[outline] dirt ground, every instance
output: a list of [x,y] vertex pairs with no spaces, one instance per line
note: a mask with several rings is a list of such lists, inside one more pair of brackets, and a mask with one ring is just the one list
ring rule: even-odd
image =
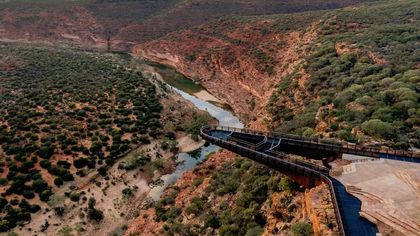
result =
[[178,151],[186,153],[196,150],[205,144],[205,140],[201,140],[197,142],[193,140],[190,136],[184,136],[177,139],[179,148],[180,150]]
[[[153,140],[150,144],[141,146],[116,162],[108,171],[108,177],[103,177],[99,175],[97,171],[92,171],[82,178],[76,177],[76,181],[66,183],[65,185],[55,191],[55,197],[48,204],[40,201],[37,196],[35,200],[41,204],[42,211],[32,215],[32,219],[30,223],[22,227],[17,227],[13,230],[21,236],[46,235],[111,235],[114,233],[122,233],[128,221],[136,217],[143,203],[146,199],[152,187],[153,182],[157,180],[163,175],[174,171],[176,166],[176,161],[173,160],[174,153],[161,150],[160,145],[160,140]],[[119,164],[128,158],[132,155],[136,155],[141,149],[150,155],[153,161],[159,156],[164,162],[162,169],[156,171],[148,165],[134,170],[128,171],[118,168]],[[189,116],[189,112],[195,109],[192,104],[184,100],[178,95],[174,93],[169,93],[165,101],[163,101],[165,109],[163,116],[167,117],[169,113],[165,102],[170,102],[175,103],[179,106],[185,108],[184,116],[171,113],[172,116],[178,119],[186,119],[185,114]],[[203,139],[197,142],[184,132],[177,132],[176,137],[179,149],[179,152],[189,152],[197,149],[204,145]],[[86,220],[86,215],[87,202],[90,197],[94,197],[96,200],[95,208],[100,210],[104,213],[104,218],[100,223],[90,222]],[[73,193],[80,193],[80,199],[77,203],[72,201],[64,195]],[[65,211],[62,217],[57,216],[53,209],[56,207],[64,207]],[[131,188],[133,194],[125,195],[121,192],[127,188]],[[41,233],[41,227],[48,222],[48,228]]]
[[[151,174],[147,167],[129,171],[117,168],[119,164],[131,155],[136,155],[140,150],[144,150],[152,156],[152,161],[158,150],[164,160],[170,159],[173,155],[172,153],[159,150],[159,141],[155,141],[150,144],[133,151],[123,158],[118,161],[109,171],[108,180],[103,177],[98,175],[96,171],[91,173],[87,181],[78,183],[68,184],[60,189],[55,195],[55,200],[50,202],[46,209],[33,215],[31,223],[21,228],[16,228],[15,232],[22,235],[109,235],[113,233],[122,232],[127,221],[137,216],[140,206],[144,201],[151,189],[150,183],[166,172],[165,170],[157,171]],[[84,196],[88,199],[93,196],[96,200],[95,207],[103,212],[104,218],[100,223],[86,222],[85,217],[83,215],[83,209],[87,207],[87,200],[83,200]],[[188,136],[180,135],[179,142],[180,150],[188,150],[192,151],[202,146],[202,142],[195,142]],[[65,192],[72,192],[85,193],[80,195],[81,200],[77,203],[71,201],[68,197],[64,197]],[[65,214],[61,217],[55,216],[54,207],[65,207]],[[121,192],[127,188],[131,188],[133,191],[131,195],[125,195]],[[40,231],[40,226],[45,224],[48,220],[49,227],[43,232]],[[65,232],[70,232],[73,234],[65,234]],[[174,166],[172,166],[168,169],[174,169]],[[172,161],[171,165],[176,165]]]

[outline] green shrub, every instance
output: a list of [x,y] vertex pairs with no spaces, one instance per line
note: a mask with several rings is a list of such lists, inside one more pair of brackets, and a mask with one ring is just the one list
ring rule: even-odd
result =
[[193,181],[193,185],[196,187],[202,184],[203,183],[203,179],[199,178],[198,178]]
[[58,187],[62,186],[64,182],[62,178],[58,177],[54,179],[54,184]]
[[253,227],[247,230],[246,234],[244,235],[247,236],[258,236],[262,234],[264,230],[261,226],[257,226]]
[[122,191],[122,194],[125,196],[132,196],[133,194],[133,190],[131,188],[127,187],[128,188],[124,188]]
[[77,192],[74,192],[70,193],[70,200],[76,202],[78,202],[80,199],[80,194]]
[[197,215],[199,213],[203,211],[204,203],[208,200],[204,197],[193,197],[189,206],[185,209],[185,213],[189,214],[193,214]]
[[215,215],[214,211],[213,213],[210,213],[206,215],[205,221],[205,225],[206,227],[210,227],[214,229],[215,229],[219,228],[221,224],[220,225],[220,221],[219,218]]
[[279,183],[279,185],[278,187],[280,191],[293,191],[297,189],[298,187],[296,183],[291,179],[288,177],[282,177]]
[[362,126],[363,131],[372,136],[379,138],[388,138],[392,136],[394,132],[394,129],[390,123],[384,122],[377,119],[373,119],[363,123]]
[[239,235],[240,230],[237,225],[222,225],[219,230],[219,235],[224,236],[235,236]]
[[311,224],[310,223],[301,221],[302,222],[298,222],[292,225],[291,230],[293,236],[310,236],[314,235],[314,232]]
[[8,220],[1,220],[0,223],[0,232],[4,232],[8,231],[11,227],[11,226]]
[[7,183],[8,182],[6,178],[0,178],[0,186],[5,186]]
[[132,170],[145,165],[146,164],[151,160],[150,156],[143,151],[139,151],[141,152],[134,153],[129,155],[124,161],[120,163],[119,168],[121,168],[127,170]]
[[337,136],[341,139],[346,140],[346,141],[354,143],[357,142],[357,138],[352,135],[350,131],[346,130],[340,130],[337,132]]
[[47,202],[49,199],[51,195],[53,195],[52,191],[49,189],[42,191],[39,195],[41,201]]
[[88,202],[88,210],[87,215],[89,220],[95,221],[98,222],[102,220],[104,218],[103,213],[103,212],[95,208],[96,201],[95,199],[91,197]]

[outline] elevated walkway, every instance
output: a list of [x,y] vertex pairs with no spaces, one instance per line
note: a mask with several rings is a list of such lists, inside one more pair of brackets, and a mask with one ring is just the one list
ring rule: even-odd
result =
[[339,235],[363,235],[374,236],[378,231],[375,225],[359,215],[361,203],[357,198],[347,193],[345,187],[337,180],[329,174],[329,168],[323,165],[316,164],[312,162],[294,157],[287,153],[294,153],[315,159],[321,155],[323,159],[340,158],[344,153],[349,154],[365,156],[375,158],[386,158],[420,163],[420,157],[414,153],[376,148],[345,144],[333,141],[302,137],[285,134],[227,127],[203,126],[201,130],[201,136],[206,140],[219,146],[266,165],[287,175],[303,186],[310,187],[317,185],[323,182],[328,185],[330,191],[339,229]]

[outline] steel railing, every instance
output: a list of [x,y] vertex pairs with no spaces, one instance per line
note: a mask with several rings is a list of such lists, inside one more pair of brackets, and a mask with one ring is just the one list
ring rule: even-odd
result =
[[255,150],[256,150],[257,146],[256,148],[256,144],[243,140],[242,139],[230,136],[228,136],[227,140],[230,141],[232,141],[243,144],[243,145],[247,146],[252,149]]
[[276,157],[279,156],[286,155],[285,158],[286,159],[291,162],[316,170],[323,173],[328,173],[329,171],[329,169],[322,166],[317,165],[311,162],[296,158],[289,156],[291,155],[284,154],[275,150],[271,150],[268,152]]
[[238,128],[223,126],[209,126],[209,128],[217,130],[226,131],[237,132],[265,136],[269,138],[280,138],[289,144],[293,142],[298,143],[300,146],[305,145],[309,147],[318,147],[316,148],[331,151],[352,154],[369,155],[367,156],[378,157],[382,154],[385,155],[391,155],[405,157],[416,158],[420,158],[420,153],[416,153],[408,151],[400,150],[388,149],[375,147],[371,147],[359,145],[336,141],[328,140],[312,137],[304,137],[276,132],[266,132],[243,128]]
[[[337,221],[338,231],[339,235],[345,236],[345,233],[342,220],[340,211],[338,205],[337,197],[335,193],[333,183],[329,177],[324,173],[296,163],[292,163],[287,160],[279,158],[266,154],[259,152],[254,149],[249,148],[245,147],[235,144],[229,142],[212,136],[206,133],[212,129],[210,126],[204,126],[200,128],[200,133],[203,138],[210,142],[230,150],[243,150],[240,152],[244,153],[253,154],[257,159],[260,158],[267,163],[271,163],[270,159],[275,159],[276,163],[280,162],[285,166],[289,166],[293,169],[299,169],[305,173],[305,172],[317,177],[323,182],[327,184],[329,191],[331,195],[333,206]],[[241,132],[242,129],[232,128],[229,127],[230,130],[225,130],[228,131]],[[288,155],[281,154],[282,157],[286,157]]]
[[[276,157],[286,159],[291,162],[311,168],[319,171],[328,173],[329,169],[301,159],[291,157],[291,156],[284,153],[279,152],[273,149],[268,150],[268,152]],[[267,135],[266,137],[265,135],[263,140],[255,144],[241,139],[236,137],[228,136],[228,141],[233,141],[240,144],[244,145],[253,150],[256,150],[264,144],[267,140]]]

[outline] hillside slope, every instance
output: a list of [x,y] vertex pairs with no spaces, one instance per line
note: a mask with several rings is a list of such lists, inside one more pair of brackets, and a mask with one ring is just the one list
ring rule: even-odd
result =
[[314,229],[308,230],[316,235],[335,235],[337,231],[337,225],[327,186],[319,186],[311,190],[305,190],[299,187],[288,178],[262,165],[228,151],[224,150],[212,154],[192,171],[187,172],[172,186],[165,190],[161,200],[150,206],[146,205],[139,212],[139,217],[130,223],[125,235],[229,235],[290,235],[294,228],[301,224]]
[[322,12],[260,17],[241,17],[229,19],[223,19],[193,29],[171,34],[161,39],[138,45],[133,48],[133,53],[151,60],[170,65],[204,86],[218,97],[229,103],[237,113],[247,122],[258,121],[257,127],[262,128],[268,124],[261,121],[270,119],[264,106],[274,91],[277,84],[285,77],[302,66],[306,54],[317,37],[316,27],[317,23],[314,19],[322,17]]
[[43,0],[34,2],[25,0],[0,1],[0,39],[63,44],[87,48],[97,48],[117,50],[129,50],[134,43],[144,42],[162,37],[168,33],[205,23],[223,16],[234,15],[256,15],[294,12],[311,10],[336,8],[358,3],[365,0],[344,0],[339,2],[331,0],[320,0],[308,2],[304,2],[293,0],[279,1],[237,0],[233,1],[229,0],[210,1],[206,0],[150,0],[136,1],[120,0],[116,1],[98,0],[83,0],[75,1],[69,0],[57,2],[48,0]]
[[236,17],[220,20],[191,29],[171,34],[163,38],[135,46],[133,52],[142,57],[172,66],[202,84],[217,96],[230,103],[237,114],[250,123],[258,127],[268,126],[272,129],[309,136],[317,134],[326,137],[336,137],[353,142],[369,142],[376,141],[399,148],[419,147],[419,82],[419,5],[418,1],[389,1],[326,12],[312,12],[297,14],[254,17]]

